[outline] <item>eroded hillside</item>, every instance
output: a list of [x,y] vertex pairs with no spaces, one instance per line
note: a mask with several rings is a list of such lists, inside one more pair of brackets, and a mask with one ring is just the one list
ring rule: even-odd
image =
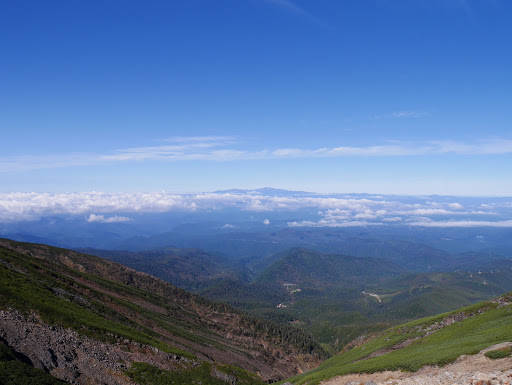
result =
[[[155,370],[172,370],[185,373],[190,370],[203,371],[208,378],[228,382],[235,378],[243,379],[245,383],[279,380],[315,367],[326,355],[305,331],[294,327],[278,325],[248,316],[228,306],[209,301],[184,291],[149,275],[97,257],[42,245],[22,244],[2,239],[0,243],[0,305],[2,312],[0,327],[3,342],[27,358],[27,362],[67,381],[85,383],[104,383],[107,377],[116,383],[132,383],[142,371],[150,373]],[[144,362],[146,366],[134,366],[133,362]],[[247,373],[256,373],[258,378]]]

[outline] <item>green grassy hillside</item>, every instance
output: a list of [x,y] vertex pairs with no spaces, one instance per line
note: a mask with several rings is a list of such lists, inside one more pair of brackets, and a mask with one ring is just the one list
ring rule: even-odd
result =
[[323,363],[316,369],[287,380],[295,384],[317,384],[321,381],[335,376],[353,373],[370,373],[388,370],[397,370],[416,371],[425,365],[437,365],[442,366],[455,360],[462,355],[476,354],[483,349],[501,342],[512,341],[512,294],[507,294],[495,300],[484,302],[454,311],[404,324],[373,335],[366,342],[329,359]]

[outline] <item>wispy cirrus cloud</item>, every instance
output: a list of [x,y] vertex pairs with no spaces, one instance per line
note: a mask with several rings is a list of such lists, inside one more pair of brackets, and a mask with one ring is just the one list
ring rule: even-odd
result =
[[[432,155],[449,153],[458,154],[499,154],[512,153],[512,140],[502,139],[493,139],[469,143],[450,141],[404,142],[396,142],[387,144],[366,146],[352,146],[324,147],[316,149],[286,148],[254,151],[225,149],[207,151],[211,148],[216,148],[233,144],[233,141],[217,141],[199,142],[174,146],[160,146],[122,150],[115,151],[119,153],[140,153],[168,155],[172,158],[177,153],[184,156],[184,159],[202,159],[209,160],[244,159],[248,160],[286,158],[342,157],[347,156],[399,156],[422,155]],[[206,151],[193,152],[197,149],[206,149]]]
[[33,155],[23,155],[6,158],[0,158],[0,172],[18,172],[43,169],[50,169],[66,167],[75,167],[101,165],[105,164],[105,160],[101,155],[93,153],[67,153],[63,154]]
[[395,119],[408,118],[412,119],[423,118],[431,116],[431,113],[425,111],[409,110],[398,110],[400,111],[395,111],[391,113],[381,114],[377,114],[373,115],[373,119],[377,120],[386,119]]
[[235,138],[226,136],[195,136],[193,137],[173,137],[162,140],[175,144],[153,146],[137,147],[115,150],[113,154],[100,156],[105,160],[133,160],[156,159],[179,159],[183,160],[206,155],[205,150],[227,146],[235,143]]
[[290,159],[364,157],[436,156],[445,154],[464,155],[495,155],[512,154],[512,140],[506,139],[500,139],[482,140],[474,143],[452,141],[396,142],[365,146],[349,146],[323,147],[314,149],[296,148],[285,148],[252,150],[234,147],[240,147],[234,137],[179,137],[167,139],[170,144],[150,146],[133,147],[118,149],[106,154],[84,153],[74,153],[34,156],[28,155],[6,158],[0,158],[0,172],[17,172],[30,170],[97,165],[107,165],[121,162],[138,161],[158,161],[165,162],[188,161],[208,161],[225,162],[243,160]]
[[397,111],[392,113],[393,118],[421,118],[430,116],[430,113],[425,112],[421,111]]
[[380,225],[377,223],[362,221],[342,221],[344,222],[332,221],[321,220],[317,222],[311,221],[289,222],[287,226],[294,227],[334,227],[338,228],[349,227],[362,227],[374,225]]
[[453,211],[445,209],[433,208],[420,208],[412,210],[394,211],[393,214],[400,215],[415,215],[419,216],[430,215],[436,216],[443,215],[450,215],[454,216],[467,215],[493,215],[493,212],[484,211],[480,210],[466,211]]
[[307,15],[309,15],[304,9],[300,7],[293,2],[289,0],[266,0],[267,2],[287,9],[298,14]]
[[175,136],[161,140],[166,142],[189,143],[206,143],[210,142],[211,143],[235,143],[237,138],[230,136],[193,136],[189,137],[179,136]]
[[291,0],[266,0],[266,2],[282,8],[288,11],[293,13],[304,17],[310,21],[314,23],[329,29],[334,29],[333,26],[320,19],[304,9]]

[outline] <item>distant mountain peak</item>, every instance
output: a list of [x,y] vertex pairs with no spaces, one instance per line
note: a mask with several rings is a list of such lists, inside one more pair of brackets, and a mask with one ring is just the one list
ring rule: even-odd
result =
[[275,196],[298,195],[310,195],[315,193],[310,192],[289,190],[281,189],[270,187],[262,187],[264,188],[252,189],[237,189],[219,190],[212,192],[218,194],[222,193],[237,194],[250,194],[271,195]]

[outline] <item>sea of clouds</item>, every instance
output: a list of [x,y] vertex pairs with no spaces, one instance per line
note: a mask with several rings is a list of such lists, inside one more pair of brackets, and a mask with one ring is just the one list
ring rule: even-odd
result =
[[[209,212],[226,209],[233,209],[246,213],[267,212],[290,213],[290,218],[295,218],[286,223],[291,227],[338,227],[384,225],[394,225],[401,224],[411,226],[438,227],[512,227],[512,198],[478,198],[433,196],[429,197],[417,197],[347,194],[324,195],[320,194],[287,192],[277,194],[238,190],[237,192],[224,192],[193,194],[176,194],[164,192],[144,193],[114,193],[92,192],[70,193],[0,193],[0,222],[4,223],[26,221],[34,221],[51,216],[82,216],[87,223],[111,223],[130,222],[133,214],[183,212]],[[307,219],[297,220],[304,209],[314,213],[313,220],[309,214]]]

